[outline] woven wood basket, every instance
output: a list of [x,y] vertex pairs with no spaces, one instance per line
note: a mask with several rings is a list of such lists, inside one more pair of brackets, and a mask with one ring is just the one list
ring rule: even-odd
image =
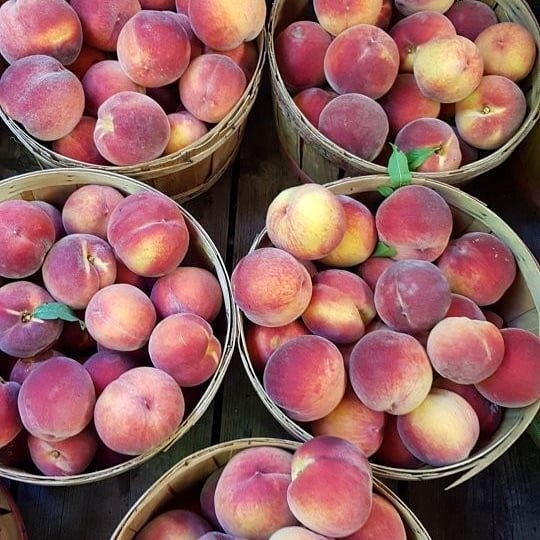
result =
[[[216,445],[193,454],[177,464],[160,478],[142,495],[125,516],[111,536],[111,540],[131,540],[151,518],[155,517],[163,508],[171,505],[178,494],[190,487],[202,484],[207,477],[214,471],[227,463],[233,455],[249,447],[269,446],[283,449],[293,452],[299,447],[300,443],[282,439],[266,438],[250,438],[237,440]],[[404,523],[408,540],[429,540],[430,536],[418,519],[406,505],[390,490],[381,482],[374,479],[373,491],[382,496],[392,503],[399,513]]]
[[0,540],[27,540],[27,535],[21,514],[7,487],[0,483]]
[[[309,16],[309,0],[275,0],[271,12],[267,39],[274,113],[278,137],[284,154],[299,178],[308,182],[327,183],[341,178],[367,174],[383,174],[387,171],[386,167],[364,160],[341,148],[321,134],[306,118],[299,110],[286,87],[277,67],[274,45],[274,37],[289,24],[296,20]],[[464,166],[452,171],[417,174],[454,185],[465,184],[475,177],[488,171],[505,161],[534,125],[540,116],[540,62],[539,53],[532,72],[526,80],[519,83],[526,93],[528,105],[528,113],[521,127],[509,141],[498,149],[473,163]],[[480,0],[493,8],[501,22],[510,21],[519,22],[531,32],[540,51],[540,28],[538,22],[525,0]]]
[[[158,453],[166,451],[193,427],[205,412],[215,395],[225,374],[233,352],[237,336],[237,317],[234,309],[229,278],[221,256],[211,239],[198,222],[186,211],[180,207],[186,221],[190,235],[190,245],[185,261],[204,268],[214,273],[221,287],[223,298],[223,308],[213,324],[215,334],[222,346],[222,355],[217,370],[208,382],[198,402],[171,436],[154,449],[113,467],[71,476],[44,476],[0,464],[0,475],[15,480],[34,484],[49,485],[71,485],[89,483],[115,476],[140,465]],[[43,200],[59,206],[74,190],[83,185],[96,184],[114,187],[126,195],[143,191],[157,191],[142,182],[112,173],[88,169],[55,169],[33,172],[13,177],[0,182],[0,200],[10,199]]]
[[14,135],[35,158],[37,165],[42,168],[75,167],[82,167],[117,173],[140,180],[164,193],[179,202],[195,197],[208,189],[222,176],[237,154],[241,143],[249,114],[259,90],[264,62],[266,57],[265,35],[262,31],[256,41],[258,52],[258,62],[253,76],[249,82],[243,96],[225,118],[217,124],[202,138],[185,148],[174,153],[139,165],[127,166],[110,166],[92,165],[69,158],[55,152],[31,136],[0,109],[0,116]]
[[[478,231],[490,232],[506,242],[514,254],[517,264],[517,278],[498,304],[498,311],[508,326],[524,328],[540,336],[540,268],[534,256],[515,232],[482,202],[452,186],[421,177],[413,176],[413,183],[427,186],[438,192],[450,206],[454,220],[454,235],[458,236],[467,232]],[[443,477],[459,473],[465,473],[448,487],[454,487],[477,474],[499,457],[517,440],[531,422],[540,408],[540,400],[525,408],[505,409],[501,425],[488,444],[473,453],[466,459],[451,465],[436,467],[427,466],[417,469],[396,468],[372,463],[374,474],[381,477],[399,480],[424,480]],[[240,322],[239,333],[239,344],[242,360],[248,376],[261,400],[277,421],[295,438],[304,441],[313,437],[306,429],[292,420],[270,399],[254,369],[249,356],[243,324],[244,320],[237,307]],[[387,176],[373,175],[364,177],[345,179],[326,185],[333,193],[353,196],[369,206],[375,201],[381,199],[376,190],[379,186],[390,184]],[[271,245],[264,229],[256,237],[250,250]]]

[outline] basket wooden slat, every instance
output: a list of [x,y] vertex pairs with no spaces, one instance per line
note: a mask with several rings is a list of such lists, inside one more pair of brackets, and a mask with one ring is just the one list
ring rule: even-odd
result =
[[[218,368],[212,377],[197,404],[172,435],[151,451],[109,468],[66,477],[56,476],[43,476],[0,464],[0,475],[18,481],[44,485],[71,485],[89,483],[118,475],[143,463],[160,452],[164,452],[190,430],[204,413],[214,397],[222,381],[232,356],[237,336],[237,318],[233,303],[229,278],[223,259],[211,239],[203,228],[187,211],[180,207],[186,221],[190,235],[190,246],[185,260],[212,271],[218,280],[223,294],[223,309],[213,325],[214,331],[222,346],[222,354]],[[0,201],[17,198],[28,200],[45,200],[60,207],[72,191],[84,185],[97,184],[113,187],[127,195],[143,191],[156,191],[143,182],[113,173],[89,169],[66,168],[32,172],[0,181]]]
[[185,201],[202,193],[208,189],[220,178],[236,156],[245,130],[248,116],[258,94],[266,55],[265,34],[263,30],[257,39],[258,59],[254,74],[247,86],[240,100],[222,121],[212,127],[206,135],[187,147],[172,154],[160,157],[143,164],[130,166],[92,165],[69,158],[55,152],[31,136],[0,109],[0,117],[18,140],[36,160],[38,166],[44,168],[77,167],[88,168],[125,175],[142,181],[164,193],[178,202]]
[[[267,39],[272,91],[272,99],[277,133],[284,154],[295,172],[301,180],[325,183],[342,178],[366,174],[386,174],[386,167],[364,160],[341,148],[325,137],[308,121],[295,104],[278,70],[275,52],[274,39],[281,30],[294,21],[309,15],[308,9],[310,4],[309,0],[275,0],[271,11]],[[478,160],[453,171],[422,173],[418,175],[453,185],[461,185],[503,163],[532,129],[540,117],[540,53],[537,58],[531,74],[519,84],[525,90],[528,106],[528,113],[522,125],[510,140],[501,147]],[[501,21],[509,21],[518,22],[529,29],[540,51],[540,27],[528,4],[523,0],[480,0],[493,8]]]
[[[493,233],[509,246],[517,262],[518,274],[515,281],[497,305],[497,310],[503,317],[507,325],[524,328],[540,336],[540,268],[536,259],[516,233],[481,201],[455,187],[422,177],[413,174],[413,183],[427,186],[437,191],[449,203],[454,219],[454,236],[470,231],[481,231]],[[540,400],[528,407],[506,409],[500,426],[487,445],[477,450],[466,459],[456,463],[442,467],[425,466],[418,469],[408,469],[372,464],[375,475],[396,480],[425,480],[443,477],[462,472],[471,471],[463,480],[479,472],[499,457],[513,444],[526,429],[540,409]],[[237,307],[240,322],[239,333],[239,346],[243,364],[250,380],[263,403],[280,424],[295,438],[304,441],[312,437],[308,431],[285,415],[281,409],[270,399],[252,365],[247,348],[243,317]],[[378,187],[389,183],[387,175],[373,175],[340,180],[326,185],[333,193],[353,196],[369,205],[366,199],[373,198]],[[254,239],[250,251],[270,244],[264,228]],[[459,481],[451,486],[458,485]]]
[[[269,446],[283,449],[293,452],[299,447],[300,443],[282,439],[268,438],[250,438],[221,443],[215,446],[200,451],[182,460],[159,479],[143,494],[124,517],[111,536],[111,540],[131,540],[151,518],[155,517],[165,505],[170,504],[179,493],[196,484],[200,484],[213,472],[227,463],[234,454],[251,447]],[[398,511],[405,525],[408,540],[429,540],[430,536],[419,520],[405,504],[389,489],[381,482],[374,479],[374,491],[391,502]]]

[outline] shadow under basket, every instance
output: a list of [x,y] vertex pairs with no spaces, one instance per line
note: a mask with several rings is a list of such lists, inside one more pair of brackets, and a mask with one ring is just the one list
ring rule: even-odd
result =
[[258,59],[255,71],[241,98],[225,118],[211,128],[208,133],[192,144],[174,153],[141,164],[129,166],[95,165],[72,159],[57,153],[31,136],[17,123],[10,118],[0,109],[0,116],[17,139],[30,153],[36,159],[36,166],[44,168],[83,167],[107,172],[111,172],[137,179],[164,193],[178,202],[186,201],[208,190],[225,172],[234,159],[239,149],[247,123],[248,116],[257,96],[261,81],[262,72],[266,56],[266,46],[263,31],[255,41],[258,51]]
[[[307,182],[325,183],[348,177],[364,174],[386,174],[387,167],[360,158],[338,146],[319,132],[298,109],[279,72],[275,55],[274,39],[286,26],[295,21],[305,19],[310,13],[308,0],[275,0],[271,11],[267,41],[271,79],[273,107],[278,137],[284,154],[298,177]],[[537,57],[531,74],[518,84],[525,92],[528,107],[526,117],[517,132],[502,146],[472,163],[451,171],[423,173],[417,173],[419,176],[438,180],[451,185],[461,185],[503,163],[530,131],[540,116],[540,27],[528,4],[523,0],[480,0],[494,9],[500,22],[516,22],[522,24],[532,35],[537,45]]]
[[[515,281],[497,304],[497,310],[508,327],[520,327],[540,336],[540,268],[534,256],[520,238],[506,223],[479,200],[450,185],[413,175],[413,184],[424,185],[438,192],[450,206],[454,221],[453,236],[459,236],[468,232],[479,231],[491,233],[505,242],[514,255],[518,267]],[[487,467],[504,453],[520,436],[527,428],[540,408],[540,400],[526,407],[504,409],[502,422],[487,444],[473,451],[468,458],[450,465],[435,467],[426,465],[416,469],[398,468],[372,463],[374,475],[395,480],[426,480],[464,473],[446,489],[454,487],[471,478]],[[295,438],[304,441],[312,438],[312,434],[287,416],[269,397],[254,369],[248,353],[244,324],[246,320],[237,307],[239,319],[239,346],[243,364],[250,380],[263,403],[278,422]],[[373,209],[373,203],[382,200],[376,189],[383,185],[390,185],[388,176],[372,175],[363,177],[345,179],[325,185],[335,194],[347,195],[359,200]],[[261,247],[266,247],[271,245],[264,228],[254,240],[249,252]]]
[[[117,465],[106,468],[69,476],[46,476],[21,469],[0,464],[0,476],[27,483],[46,485],[71,485],[91,483],[121,474],[140,465],[159,453],[165,452],[191,429],[206,411],[220,386],[233,353],[237,336],[237,318],[234,308],[229,278],[222,257],[211,239],[203,228],[189,213],[179,206],[189,231],[190,237],[189,249],[184,261],[206,269],[213,273],[219,282],[223,298],[223,306],[218,316],[212,324],[215,334],[222,346],[222,353],[216,372],[201,388],[201,396],[195,405],[184,418],[178,428],[167,439],[151,450]],[[82,186],[93,184],[113,187],[127,196],[142,191],[156,192],[155,189],[139,181],[112,173],[88,169],[74,169],[55,169],[33,172],[13,177],[0,182],[0,202],[8,199],[43,200],[59,207],[73,191]]]
[[[191,487],[201,486],[208,476],[217,469],[223,466],[237,453],[248,448],[265,446],[283,449],[292,453],[299,447],[300,443],[282,439],[266,438],[249,438],[222,443],[193,454],[177,464],[154,483],[139,499],[127,513],[111,536],[111,540],[132,540],[150,519],[173,504],[176,496]],[[373,491],[391,503],[399,513],[405,526],[408,540],[427,540],[431,538],[419,520],[405,504],[389,489],[382,483],[374,478]]]

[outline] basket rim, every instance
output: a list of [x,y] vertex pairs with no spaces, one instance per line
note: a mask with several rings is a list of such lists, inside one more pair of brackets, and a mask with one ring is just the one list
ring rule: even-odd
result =
[[251,109],[259,90],[267,52],[266,35],[264,29],[252,40],[257,44],[258,54],[257,62],[254,72],[241,97],[225,117],[219,122],[213,125],[205,135],[187,146],[171,154],[161,156],[146,162],[129,166],[89,164],[60,154],[47,147],[40,141],[26,132],[19,123],[11,119],[0,107],[0,117],[15,137],[31,154],[41,164],[46,164],[47,168],[77,168],[92,169],[124,175],[133,175],[147,173],[155,171],[165,173],[174,172],[170,169],[180,170],[200,161],[209,156],[226,142],[229,136],[237,130],[240,125],[244,123]]
[[[452,464],[438,467],[430,466],[414,469],[392,467],[370,462],[375,476],[397,480],[426,480],[445,477],[462,472],[468,472],[450,485],[447,489],[454,487],[481,471],[507,450],[527,428],[540,409],[540,399],[528,406],[510,410],[522,412],[522,417],[509,427],[508,431],[471,456]],[[540,265],[524,242],[503,219],[489,209],[485,203],[454,186],[435,180],[412,174],[412,184],[423,185],[434,188],[439,192],[455,194],[479,208],[483,218],[488,217],[496,221],[512,238],[514,242],[510,247],[513,253],[517,244],[522,251],[517,263],[520,268],[528,263],[533,270],[535,288],[531,291],[536,310],[540,313]],[[249,379],[260,399],[270,413],[289,434],[303,441],[313,438],[311,434],[290,418],[270,399],[255,371],[249,356],[245,332],[246,319],[237,304],[236,307],[239,324],[237,340],[242,363]],[[324,184],[324,186],[342,195],[350,195],[372,191],[375,185],[362,191],[354,191],[359,183],[380,185],[388,180],[388,175],[364,175],[366,176],[351,177]],[[252,254],[266,235],[266,226],[254,238],[248,252]],[[535,333],[540,336],[540,319]]]
[[[50,476],[27,472],[21,469],[10,467],[0,464],[0,477],[36,485],[57,486],[78,485],[91,483],[113,477],[135,468],[159,454],[167,451],[187,433],[200,419],[212,402],[221,384],[230,363],[236,344],[238,329],[238,321],[232,298],[232,290],[228,273],[222,256],[207,232],[193,216],[178,203],[173,201],[180,209],[190,228],[196,232],[199,240],[212,254],[212,263],[223,297],[223,309],[227,320],[220,363],[214,375],[206,382],[208,386],[189,415],[183,418],[179,426],[169,437],[154,448],[117,465],[98,470],[67,476]],[[93,175],[107,177],[111,182],[115,181],[121,183],[119,190],[123,191],[121,184],[134,185],[138,191],[148,191],[163,194],[158,190],[138,180],[117,173],[86,168],[55,168],[25,173],[0,180],[0,188],[7,186],[12,187],[11,194],[21,193],[16,184],[21,180],[60,175],[64,177],[65,183],[56,185],[81,185],[95,183],[95,179],[87,178]],[[44,182],[39,188],[47,187]]]
[[[302,442],[270,437],[250,437],[225,441],[197,451],[181,460],[150,485],[132,505],[115,529],[111,535],[110,540],[118,540],[121,534],[125,532],[132,517],[144,506],[147,499],[156,489],[174,478],[184,470],[211,459],[229,450],[232,454],[253,447],[269,446],[286,450],[293,452],[301,446]],[[390,500],[402,518],[407,517],[407,528],[415,527],[415,532],[420,540],[432,540],[430,535],[414,512],[401,500],[397,494],[379,480],[373,476],[374,490],[381,492],[385,498]]]
[[[271,9],[266,38],[272,91],[272,97],[276,114],[278,110],[291,122],[302,138],[317,148],[323,158],[337,166],[334,160],[344,161],[352,168],[356,169],[359,174],[385,174],[388,169],[384,166],[361,158],[342,148],[318,131],[294,103],[292,95],[288,90],[278,68],[274,42],[276,31],[283,7],[288,0],[275,0]],[[487,155],[473,162],[449,171],[416,172],[417,176],[440,181],[453,185],[457,185],[467,183],[475,177],[492,169],[504,162],[514,150],[530,132],[540,118],[540,92],[537,99],[528,106],[528,111],[520,127],[504,145],[492,151]],[[534,29],[532,33],[536,45],[537,53],[536,63],[539,71],[535,81],[540,88],[540,24],[526,0],[516,0],[522,12],[529,20]],[[280,102],[286,106],[286,110],[281,106]],[[537,69],[533,67],[532,73]],[[496,5],[502,6],[500,2]],[[329,159],[329,155],[334,159]]]

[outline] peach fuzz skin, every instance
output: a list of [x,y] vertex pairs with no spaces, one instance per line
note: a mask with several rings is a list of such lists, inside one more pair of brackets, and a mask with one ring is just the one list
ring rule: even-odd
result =
[[347,29],[358,24],[364,24],[375,25],[378,20],[383,4],[382,0],[375,0],[367,2],[363,0],[313,0],[313,7],[318,21],[331,35],[336,36]]

